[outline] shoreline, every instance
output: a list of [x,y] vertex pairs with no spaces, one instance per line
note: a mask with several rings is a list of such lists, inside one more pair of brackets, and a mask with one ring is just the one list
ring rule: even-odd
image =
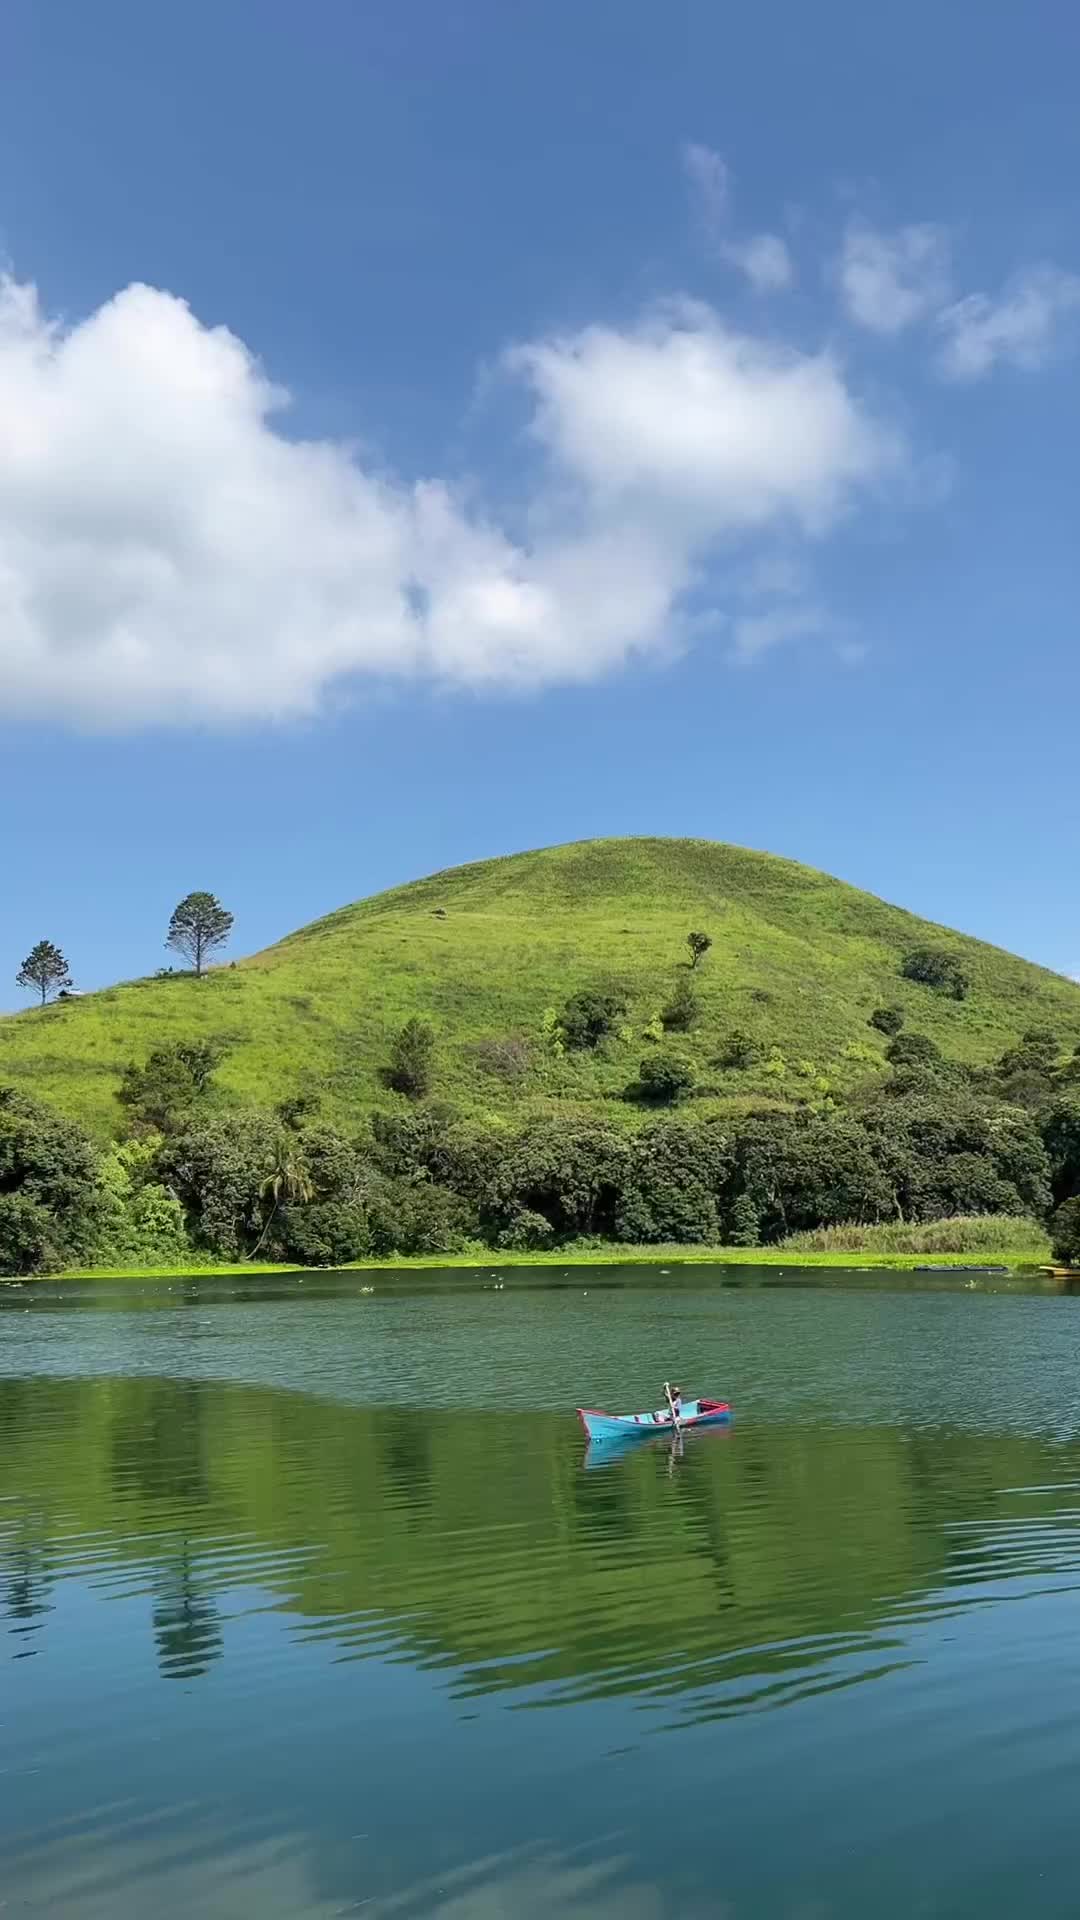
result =
[[896,1253],[875,1251],[813,1252],[787,1251],[780,1248],[717,1248],[674,1246],[604,1247],[536,1252],[477,1252],[373,1258],[331,1268],[269,1262],[192,1262],[165,1266],[72,1268],[52,1274],[0,1277],[0,1284],[31,1286],[48,1281],[140,1281],[318,1275],[323,1273],[396,1274],[439,1270],[489,1272],[523,1269],[719,1266],[814,1271],[884,1271],[951,1270],[977,1272],[996,1269],[1033,1274],[1048,1271],[1051,1258],[1026,1250],[1006,1249],[973,1253]]

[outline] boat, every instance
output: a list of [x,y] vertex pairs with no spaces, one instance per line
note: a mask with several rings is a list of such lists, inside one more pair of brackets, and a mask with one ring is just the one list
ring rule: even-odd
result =
[[[618,1441],[647,1438],[661,1432],[672,1433],[674,1424],[669,1408],[652,1412],[612,1414],[597,1410],[578,1408],[578,1416],[591,1442]],[[682,1401],[677,1430],[686,1431],[729,1424],[732,1417],[731,1406],[725,1401],[704,1398]]]

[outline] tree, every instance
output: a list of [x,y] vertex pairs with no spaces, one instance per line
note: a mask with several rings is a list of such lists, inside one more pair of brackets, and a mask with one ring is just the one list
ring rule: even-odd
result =
[[717,1197],[729,1179],[733,1155],[727,1130],[711,1125],[689,1127],[683,1121],[663,1118],[646,1125],[633,1138],[614,1225],[618,1238],[628,1242],[716,1243],[720,1237]]
[[197,976],[201,976],[208,956],[227,941],[233,925],[233,915],[223,908],[215,896],[205,891],[197,891],[190,894],[178,904],[172,915],[165,944],[190,960]]
[[414,1017],[407,1021],[397,1035],[392,1045],[390,1063],[383,1073],[386,1084],[394,1090],[411,1098],[420,1098],[429,1091],[433,1075],[435,1036],[431,1025]]
[[680,1055],[669,1049],[661,1049],[643,1058],[639,1068],[638,1097],[660,1104],[672,1105],[691,1088],[695,1078],[693,1067]]
[[114,1143],[102,1158],[99,1171],[100,1217],[97,1235],[98,1258],[113,1264],[179,1262],[189,1250],[182,1209],[176,1196],[158,1180],[158,1157],[162,1144],[160,1136]]
[[1003,1053],[998,1064],[999,1074],[1008,1075],[1021,1071],[1050,1075],[1065,1049],[1055,1029],[1043,1026],[1028,1028],[1015,1045]]
[[[294,1151],[302,1147],[302,1161],[295,1164],[287,1179],[276,1179],[280,1191],[280,1205],[272,1224],[275,1258],[280,1254],[315,1265],[336,1266],[363,1257],[373,1250],[369,1210],[372,1196],[380,1181],[362,1143],[347,1139],[332,1128],[322,1124],[291,1135]],[[267,1177],[272,1194],[276,1176],[283,1173],[287,1160],[281,1158],[282,1143],[279,1143],[279,1162]],[[264,1180],[263,1203],[268,1191]]]
[[1080,1193],[1080,1098],[1075,1095],[1058,1100],[1042,1117],[1040,1131],[1049,1158],[1051,1185],[1054,1200],[1058,1205]]
[[737,1142],[736,1189],[749,1195],[765,1241],[819,1225],[877,1221],[893,1211],[888,1179],[877,1163],[867,1133],[857,1121],[845,1115],[802,1115],[778,1114],[749,1119]]
[[72,984],[67,962],[61,950],[50,941],[40,939],[23,962],[16,979],[19,986],[29,991],[37,991],[40,996],[40,1003],[43,1007],[51,994],[61,988],[69,988]]
[[868,1023],[871,1027],[888,1036],[895,1037],[904,1026],[906,1015],[902,1009],[894,1006],[882,1006],[875,1009],[870,1016]]
[[1053,1256],[1071,1266],[1080,1263],[1080,1198],[1074,1197],[1064,1202],[1055,1212],[1050,1222]]
[[897,1036],[886,1050],[886,1058],[894,1067],[917,1066],[929,1066],[940,1062],[942,1058],[940,1050],[931,1037],[918,1033],[906,1033]]
[[594,1049],[616,1026],[626,1013],[627,1005],[626,995],[616,988],[593,988],[579,991],[567,1001],[560,1022],[566,1046],[576,1050]]
[[698,1000],[692,984],[683,971],[678,977],[670,999],[660,1012],[663,1030],[677,1032],[686,1032],[692,1028],[698,1016]]
[[63,1265],[68,1259],[92,1256],[96,1245],[100,1211],[97,1156],[88,1138],[75,1123],[61,1117],[40,1101],[9,1088],[0,1088],[0,1273],[29,1273]]
[[280,1122],[253,1110],[194,1118],[191,1125],[176,1139],[166,1142],[161,1155],[161,1174],[182,1201],[194,1242],[219,1256],[236,1260],[250,1252],[265,1227],[264,1191],[281,1163]]
[[971,978],[957,956],[946,949],[932,946],[923,946],[909,951],[904,958],[900,970],[903,977],[927,986],[956,1000],[963,1000],[970,990]]
[[690,952],[690,966],[692,970],[696,969],[700,961],[710,949],[713,943],[711,937],[706,933],[699,931],[690,931],[685,940]]
[[891,1188],[893,1214],[907,1221],[929,1220],[954,1213],[994,1212],[1044,1214],[1050,1201],[1048,1158],[1032,1117],[964,1089],[953,1089],[934,1079],[897,1098],[877,1094],[865,1104],[860,1116],[875,1157]]
[[475,1229],[476,1223],[467,1206],[458,1196],[432,1183],[415,1185],[407,1182],[382,1181],[373,1189],[368,1207],[372,1251],[377,1254],[436,1254],[457,1252]]
[[523,1211],[543,1215],[559,1239],[588,1235],[613,1236],[615,1212],[622,1192],[631,1149],[625,1133],[603,1121],[562,1119],[538,1119],[507,1144],[496,1165],[488,1208],[489,1215],[507,1224]]
[[154,1050],[142,1065],[133,1062],[125,1069],[117,1097],[126,1108],[136,1130],[168,1134],[187,1124],[194,1110],[213,1089],[213,1074],[228,1050],[223,1043],[215,1040],[199,1040],[178,1043]]
[[725,1238],[727,1244],[736,1247],[756,1247],[759,1243],[759,1222],[757,1209],[750,1194],[745,1191],[737,1196],[731,1207]]
[[252,1250],[251,1258],[261,1251],[282,1203],[305,1205],[315,1198],[317,1190],[301,1145],[295,1132],[284,1125],[277,1141],[274,1164],[261,1184],[260,1199],[264,1205],[269,1202],[269,1210],[265,1214],[263,1228]]

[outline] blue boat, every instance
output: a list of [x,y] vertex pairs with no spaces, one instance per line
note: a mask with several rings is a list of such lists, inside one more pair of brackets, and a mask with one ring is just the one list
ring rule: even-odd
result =
[[[591,1442],[622,1441],[647,1438],[661,1432],[671,1433],[674,1425],[670,1410],[666,1408],[657,1411],[618,1415],[590,1409],[578,1409],[578,1415]],[[729,1424],[733,1415],[729,1403],[713,1399],[683,1400],[677,1427],[682,1431]]]

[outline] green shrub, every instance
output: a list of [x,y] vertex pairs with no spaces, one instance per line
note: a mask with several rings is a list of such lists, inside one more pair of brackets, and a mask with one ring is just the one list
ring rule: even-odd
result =
[[854,1063],[880,1067],[880,1055],[875,1049],[860,1042],[848,1042],[842,1050],[842,1059]]
[[555,1059],[560,1059],[565,1055],[566,1039],[556,1008],[549,1007],[545,1009],[541,1019],[540,1033],[542,1046],[545,1052]]
[[873,1011],[868,1020],[868,1025],[887,1036],[893,1037],[900,1032],[905,1023],[906,1015],[903,1009],[895,1006],[880,1006]]
[[900,969],[902,977],[927,986],[953,999],[962,1000],[967,996],[971,985],[970,975],[956,956],[947,949],[933,946],[922,946],[911,950],[905,956]]
[[390,1062],[384,1073],[384,1083],[393,1090],[412,1098],[420,1098],[427,1094],[432,1084],[435,1046],[435,1034],[430,1024],[413,1017],[406,1022],[397,1035],[392,1045]]
[[609,987],[585,989],[571,996],[564,1008],[561,1018],[561,1026],[566,1045],[575,1050],[592,1050],[616,1028],[627,1012],[627,998],[621,990]]
[[688,1032],[694,1025],[698,1017],[699,1007],[697,996],[688,975],[684,973],[679,976],[670,998],[662,1010],[660,1017],[665,1030],[673,1032]]
[[723,1044],[716,1058],[716,1065],[722,1068],[735,1071],[747,1070],[761,1061],[762,1047],[754,1037],[742,1029],[733,1029]]
[[998,1064],[998,1072],[1004,1075],[1028,1073],[1050,1076],[1065,1049],[1061,1040],[1053,1029],[1046,1027],[1035,1027],[1025,1031],[1016,1045],[1004,1052]]
[[550,1222],[541,1213],[528,1209],[522,1209],[514,1214],[509,1222],[498,1234],[498,1246],[507,1250],[522,1251],[540,1249],[550,1244],[555,1236]]
[[695,1080],[694,1070],[690,1063],[670,1049],[662,1049],[650,1054],[641,1061],[639,1069],[639,1097],[658,1104],[673,1104],[689,1091]]
[[897,1036],[886,1050],[886,1059],[895,1067],[922,1066],[939,1063],[942,1058],[941,1051],[930,1037],[919,1033],[908,1033]]

